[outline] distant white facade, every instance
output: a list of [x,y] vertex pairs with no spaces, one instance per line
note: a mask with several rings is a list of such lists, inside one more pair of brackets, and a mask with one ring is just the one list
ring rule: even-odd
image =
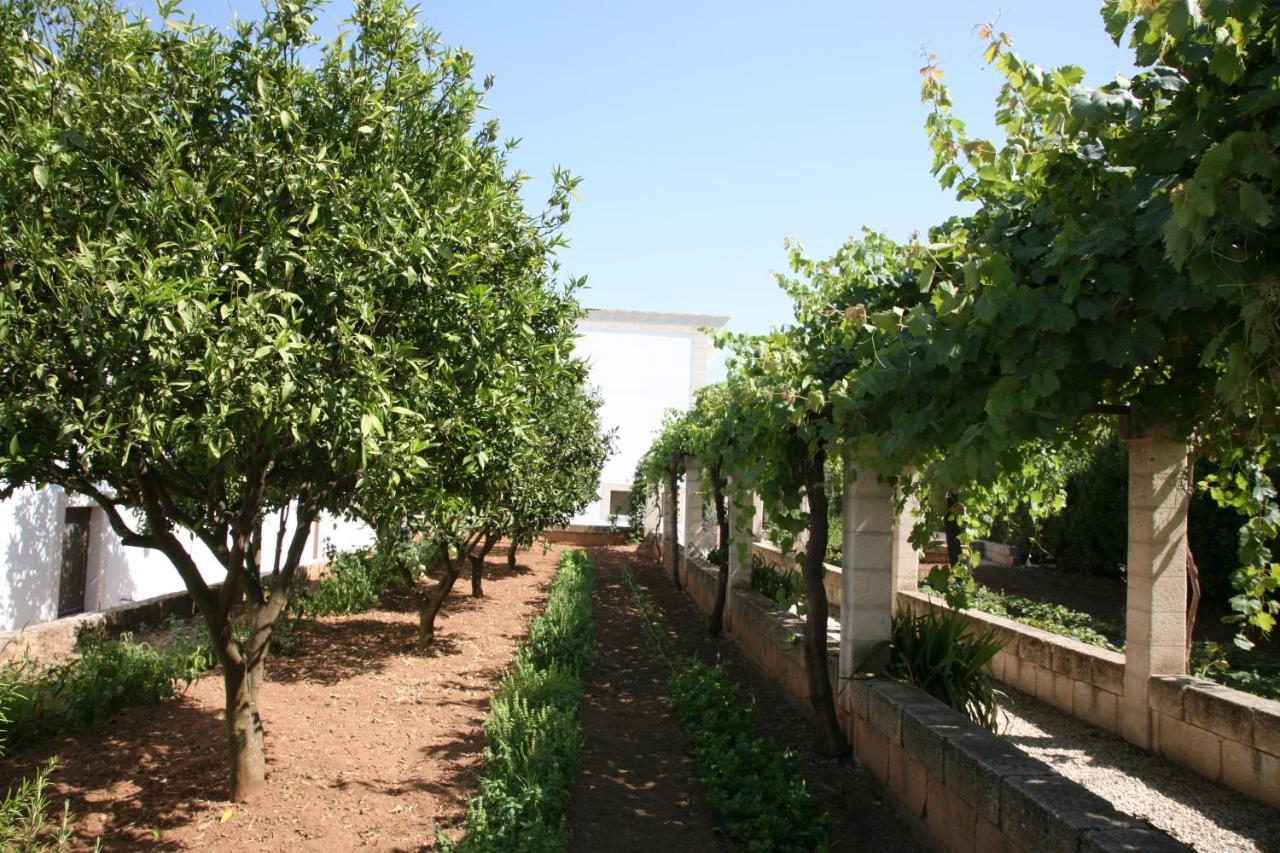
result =
[[[17,630],[83,611],[99,611],[185,590],[181,579],[166,557],[158,551],[123,546],[109,525],[105,512],[86,498],[69,494],[57,487],[23,488],[0,504],[0,631]],[[711,348],[709,337],[700,328],[723,328],[727,318],[700,315],[594,310],[581,323],[578,350],[591,364],[591,383],[601,391],[604,401],[601,415],[605,428],[618,428],[617,451],[602,471],[600,497],[573,521],[577,524],[604,525],[616,514],[624,524],[635,464],[650,444],[666,408],[686,409],[695,389],[705,384]],[[303,564],[320,562],[330,547],[342,552],[373,543],[373,531],[360,523],[325,515],[313,525],[304,553]],[[208,583],[219,583],[224,570],[210,552],[189,533],[179,533]],[[264,550],[273,555],[278,519],[270,515],[264,522]]]
[[[124,546],[109,525],[105,512],[90,500],[55,487],[18,489],[10,499],[0,502],[0,631],[18,630],[79,612],[99,611],[185,590],[184,584],[168,559],[157,550]],[[304,552],[303,563],[320,562],[329,546],[345,551],[372,543],[372,533],[362,524],[326,516],[315,522]],[[224,570],[206,547],[191,534],[181,530],[177,535],[193,555],[204,579],[211,584],[222,582]],[[264,521],[264,549],[271,560],[279,521],[273,514]]]
[[683,410],[691,405],[694,391],[705,384],[713,345],[704,329],[722,329],[729,318],[721,316],[593,309],[580,325],[577,351],[590,365],[590,381],[602,395],[601,421],[605,429],[617,429],[617,442],[614,455],[606,462],[601,476],[600,497],[573,520],[573,524],[604,525],[615,515],[624,524],[636,464],[650,445],[668,407]]

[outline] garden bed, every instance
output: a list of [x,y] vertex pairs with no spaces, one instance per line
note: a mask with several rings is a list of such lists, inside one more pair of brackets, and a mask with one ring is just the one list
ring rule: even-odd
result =
[[304,628],[302,655],[272,658],[259,700],[267,735],[269,787],[260,798],[244,806],[223,801],[226,789],[221,677],[215,672],[198,679],[182,697],[159,706],[127,709],[109,724],[51,739],[42,746],[14,753],[0,762],[0,787],[10,786],[52,754],[60,758],[49,793],[58,806],[70,797],[78,839],[101,837],[105,849],[279,850],[300,847],[334,850],[362,847],[414,849],[432,844],[435,822],[454,823],[462,817],[478,776],[489,695],[546,596],[560,550],[522,552],[516,574],[507,572],[503,550],[496,549],[486,568],[486,598],[478,601],[456,591],[442,611],[435,648],[425,654],[417,649],[415,608],[407,593],[391,597],[381,608],[350,616],[322,618]]

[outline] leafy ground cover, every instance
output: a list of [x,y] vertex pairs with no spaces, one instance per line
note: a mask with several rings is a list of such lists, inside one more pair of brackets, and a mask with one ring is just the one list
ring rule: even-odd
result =
[[827,849],[827,827],[833,822],[811,795],[794,754],[770,740],[755,735],[752,706],[744,701],[740,687],[722,666],[713,666],[677,655],[657,626],[651,606],[636,584],[628,566],[622,571],[654,653],[671,668],[670,687],[673,704],[690,745],[697,783],[705,793],[707,804],[716,817],[721,831],[748,851],[818,851]]
[[485,770],[476,795],[469,802],[463,839],[457,844],[441,833],[437,845],[443,850],[476,851],[562,851],[567,841],[566,812],[583,738],[579,714],[583,691],[582,673],[592,654],[592,615],[591,590],[595,567],[585,551],[571,551],[562,555],[545,610],[531,622],[528,638],[495,692],[486,725]]
[[4,748],[20,748],[54,734],[108,721],[126,707],[158,704],[176,696],[213,665],[212,651],[204,643],[176,635],[166,644],[154,645],[136,640],[131,633],[111,638],[92,633],[80,636],[77,646],[77,656],[62,664],[43,667],[25,657],[0,667],[0,716],[8,721],[0,740]]

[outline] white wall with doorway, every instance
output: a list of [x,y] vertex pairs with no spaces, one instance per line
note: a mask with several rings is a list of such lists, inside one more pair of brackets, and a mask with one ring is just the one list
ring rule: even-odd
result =
[[[53,486],[42,488],[24,487],[0,503],[0,631],[16,630],[57,619],[60,599],[81,601],[83,611],[99,611],[185,590],[184,584],[167,557],[156,550],[124,546],[109,524],[105,511],[85,498]],[[373,532],[361,522],[325,515],[313,524],[303,554],[303,564],[323,561],[329,547],[342,551],[367,546],[374,541]],[[87,553],[80,554],[82,578],[63,571],[69,534],[68,508],[87,516]],[[224,569],[210,551],[190,533],[181,530],[177,535],[194,558],[203,578],[211,585],[222,582]],[[278,513],[263,519],[264,569],[270,570],[274,561],[276,537],[280,524]],[[61,587],[69,579],[83,586],[63,594]],[[291,535],[294,527],[286,518],[285,537]]]

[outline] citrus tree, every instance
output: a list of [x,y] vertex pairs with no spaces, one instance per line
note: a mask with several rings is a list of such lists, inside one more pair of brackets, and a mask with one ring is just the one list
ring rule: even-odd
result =
[[[444,49],[401,2],[359,2],[341,35],[321,46],[310,33],[316,10],[310,2],[269,5],[263,18],[219,33],[162,6],[163,27],[97,1],[16,0],[0,9],[0,162],[0,434],[0,480],[6,493],[26,483],[54,484],[95,499],[126,546],[158,549],[172,562],[208,626],[225,682],[231,797],[244,800],[265,785],[265,755],[256,696],[272,631],[290,593],[311,520],[324,510],[343,511],[366,480],[417,491],[437,467],[436,451],[491,426],[480,414],[519,395],[481,372],[535,335],[521,325],[547,301],[542,274],[565,212],[570,178],[558,176],[556,197],[541,216],[526,214],[495,125],[476,120],[482,97],[466,53]],[[266,511],[295,505],[294,526],[277,569],[265,574],[254,536]],[[220,588],[204,579],[197,562],[205,550],[221,568]],[[250,624],[247,637],[233,631],[231,611],[242,602]]]

